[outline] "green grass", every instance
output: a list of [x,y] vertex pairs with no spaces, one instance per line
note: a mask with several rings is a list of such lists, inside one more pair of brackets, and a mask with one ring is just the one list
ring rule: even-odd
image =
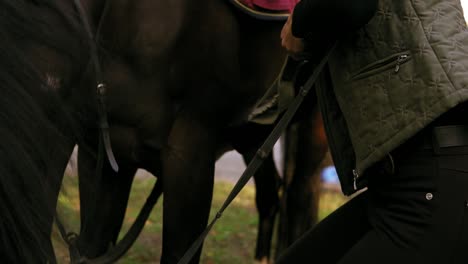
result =
[[[222,217],[213,228],[206,239],[202,254],[201,263],[207,264],[218,263],[228,264],[253,263],[258,220],[254,200],[255,191],[253,186],[247,185],[224,213]],[[146,224],[145,228],[135,244],[119,263],[126,264],[158,263],[161,251],[162,217],[161,199],[156,206]],[[68,230],[79,231],[79,205],[76,178],[66,177],[59,204],[59,210],[61,217],[65,222]],[[155,179],[139,179],[134,182],[124,225],[124,232],[132,224],[152,187]],[[321,197],[319,217],[323,218],[347,200],[341,194],[333,191],[324,191]],[[211,217],[217,212],[233,187],[232,183],[220,181],[215,184]],[[66,249],[63,242],[56,237],[56,247],[59,263],[68,263]]]

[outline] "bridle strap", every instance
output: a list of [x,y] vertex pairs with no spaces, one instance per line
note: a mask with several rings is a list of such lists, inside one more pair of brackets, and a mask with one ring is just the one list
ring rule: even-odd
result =
[[[95,71],[96,83],[96,92],[98,103],[99,124],[101,132],[105,150],[110,164],[113,170],[117,172],[119,168],[112,149],[109,132],[109,127],[107,115],[107,111],[105,98],[106,94],[106,84],[105,84],[102,70],[98,55],[96,41],[92,32],[88,18],[85,12],[80,0],[74,0],[75,5],[77,9],[79,16],[84,27],[87,35],[90,48],[91,52],[90,53],[92,63]],[[106,1],[106,5],[104,11],[105,12],[108,6],[108,1]]]
[[161,180],[157,180],[154,185],[152,190],[136,219],[125,235],[116,245],[111,248],[103,255],[93,259],[89,259],[81,255],[77,244],[79,236],[77,233],[71,232],[67,232],[64,226],[60,220],[56,213],[56,223],[60,234],[63,240],[67,243],[69,250],[71,264],[107,264],[114,263],[127,252],[136,240],[143,229],[148,218],[153,208],[163,191],[163,185]]
[[[97,258],[93,259],[88,259],[80,256],[79,264],[109,264],[114,263],[124,255],[130,248],[136,240],[144,227],[149,216],[152,210],[158,199],[161,195],[163,190],[163,186],[162,182],[159,178],[154,185],[152,190],[140,212],[137,217],[135,221],[125,235],[115,246],[111,248],[103,255]],[[75,253],[71,250],[71,254]]]
[[220,219],[224,211],[231,203],[254,174],[263,162],[268,156],[277,141],[292,119],[306,96],[318,79],[336,45],[335,43],[328,51],[316,67],[313,73],[301,88],[298,94],[288,108],[274,128],[263,144],[258,150],[256,154],[250,162],[240,178],[223,204],[212,221],[190,247],[179,261],[178,264],[188,264],[200,247],[217,220]]
[[[107,251],[104,255],[94,259],[88,259],[80,255],[77,243],[79,235],[72,232],[67,232],[62,222],[56,212],[56,222],[61,236],[68,245],[72,264],[76,263],[80,264],[84,263],[89,264],[102,264],[113,263],[123,256],[133,244],[136,240],[144,227],[147,220],[153,208],[163,191],[163,185],[161,180],[157,180],[143,207],[137,217],[137,218],[123,238],[113,247]],[[89,43],[91,50],[91,60],[95,70],[97,86],[96,87],[96,92],[98,100],[98,107],[100,128],[102,135],[99,139],[97,168],[96,169],[98,176],[102,168],[102,147],[103,143],[110,164],[115,172],[118,172],[118,165],[112,152],[106,108],[105,100],[106,86],[103,79],[102,69],[99,60],[97,52],[97,47],[91,30],[90,25],[80,0],[73,0],[77,9],[88,36]],[[105,4],[103,14],[105,14],[109,6],[109,0]]]

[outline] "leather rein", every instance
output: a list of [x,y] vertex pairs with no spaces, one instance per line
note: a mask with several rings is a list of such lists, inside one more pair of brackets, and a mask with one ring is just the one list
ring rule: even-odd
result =
[[[109,128],[105,98],[106,98],[106,89],[107,87],[105,83],[101,66],[98,55],[96,40],[93,35],[87,15],[80,0],[74,0],[74,2],[83,26],[86,32],[90,49],[91,62],[94,68],[96,80],[96,93],[98,101],[99,126],[108,160],[112,168],[116,172],[118,172],[119,168],[112,150],[109,132]],[[97,32],[99,31],[102,21],[109,7],[109,1],[106,0],[103,12],[100,21]]]

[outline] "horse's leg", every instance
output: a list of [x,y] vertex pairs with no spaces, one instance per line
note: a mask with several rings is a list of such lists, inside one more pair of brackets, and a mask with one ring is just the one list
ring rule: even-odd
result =
[[[168,147],[163,150],[163,190],[164,194],[163,211],[163,246],[161,263],[176,263],[195,240],[202,232],[207,224],[211,203],[213,188],[216,140],[212,129],[193,119],[187,115],[176,119],[169,137]],[[201,248],[191,261],[191,263],[198,263],[200,256]]]
[[[256,204],[259,215],[259,221],[255,258],[262,263],[269,263],[272,238],[275,221],[279,206],[279,195],[278,193],[281,180],[276,169],[272,154],[270,153],[261,166],[254,175],[256,192]],[[255,150],[244,153],[242,153],[245,163],[248,164],[255,154]]]
[[80,249],[81,254],[89,258],[93,258],[101,255],[107,251],[110,246],[116,243],[124,218],[133,179],[137,168],[133,166],[126,166],[120,163],[119,172],[115,173],[105,159],[101,175],[96,175],[96,161],[95,156],[88,152],[79,150],[78,159],[80,198],[81,227],[79,240],[78,244]]
[[[291,137],[288,138],[290,148],[291,146],[291,140],[295,140],[294,145],[295,150],[287,152],[289,159],[286,163],[285,173],[287,178],[284,199],[282,206],[286,206],[282,214],[280,236],[277,247],[277,255],[290,245],[315,223],[317,222],[318,214],[318,207],[320,192],[320,178],[317,170],[326,153],[328,147],[319,110],[315,107],[312,114],[307,116],[298,123],[296,134],[297,138]],[[293,174],[288,177],[292,172]]]
[[[49,226],[48,234],[51,234],[55,217],[58,198],[65,170],[74,147],[74,141],[62,134],[51,136],[49,137],[50,143],[45,145],[52,146],[58,142],[62,142],[59,146],[50,149],[48,155],[51,158],[47,165],[47,180],[45,181],[46,185],[47,204],[50,206],[50,210],[47,215],[47,222]],[[52,243],[48,244],[47,248],[52,256],[55,255]]]
[[[274,162],[272,153],[271,152],[254,175],[256,192],[256,204],[259,215],[259,222],[257,236],[257,241],[255,259],[263,263],[268,263],[270,258],[271,244],[275,221],[279,206],[279,189],[282,183]],[[229,141],[236,151],[240,153],[244,160],[245,164],[249,164],[252,159],[267,137],[271,133],[272,127],[269,125],[261,125],[253,123],[249,123],[241,126],[230,129],[228,134]]]

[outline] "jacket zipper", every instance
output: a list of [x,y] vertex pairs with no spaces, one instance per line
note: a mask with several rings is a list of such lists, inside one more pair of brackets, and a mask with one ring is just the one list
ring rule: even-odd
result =
[[[363,76],[364,73],[370,73],[377,69],[383,69],[381,70],[387,69],[388,64],[389,65],[393,65],[393,61],[395,63],[394,70],[395,73],[398,73],[400,69],[400,66],[405,62],[409,60],[409,55],[407,54],[401,54],[396,57],[395,61],[394,57],[390,60],[387,59],[379,62],[375,64],[370,67],[367,67],[359,73],[352,79],[356,79]],[[360,176],[360,175],[357,169],[356,168],[352,170],[353,176],[353,186],[354,192],[358,190],[357,182]]]
[[398,73],[401,67],[401,65],[405,63],[410,60],[411,56],[410,56],[409,52],[403,52],[405,53],[396,54],[386,58],[373,63],[363,68],[356,73],[351,76],[350,80],[354,80],[361,79],[374,75],[389,69],[394,68],[394,73]]
[[357,170],[358,169],[354,169],[352,170],[353,176],[353,187],[354,191],[357,191],[358,190],[357,185],[357,181],[360,175],[359,174]]
[[[318,97],[319,108],[322,114],[324,127],[326,131],[332,131],[330,130],[329,119],[329,113],[327,108],[328,107],[324,105],[326,100],[323,100],[326,98],[320,88],[316,89],[317,99]],[[335,137],[334,133],[329,133],[331,134],[327,135],[329,138],[328,143],[331,151],[336,155],[338,160],[342,160],[340,153],[335,151],[336,150],[335,143]],[[337,166],[336,170],[341,171],[341,166],[339,167]]]
[[[360,176],[359,172],[358,172],[357,168],[356,168],[352,170],[353,178],[353,190],[356,191],[358,190],[357,183],[357,181]],[[331,134],[329,136],[330,138],[328,142],[330,146],[330,150],[336,150],[336,148],[334,142],[334,136],[335,135]],[[326,107],[319,103],[320,111],[322,112],[322,116],[327,117],[328,117],[328,111]],[[323,121],[325,129],[329,131],[329,129],[328,118],[323,118]],[[339,160],[341,159],[340,154],[339,152],[333,152],[337,157],[338,161]],[[317,95],[320,99],[322,97],[321,91],[320,93],[318,89]],[[337,170],[341,169],[337,167]],[[350,194],[346,194],[347,197]]]
[[397,61],[395,67],[395,73],[399,73],[398,72],[400,68],[400,65],[407,60],[409,56],[407,54],[403,54],[398,56]]

